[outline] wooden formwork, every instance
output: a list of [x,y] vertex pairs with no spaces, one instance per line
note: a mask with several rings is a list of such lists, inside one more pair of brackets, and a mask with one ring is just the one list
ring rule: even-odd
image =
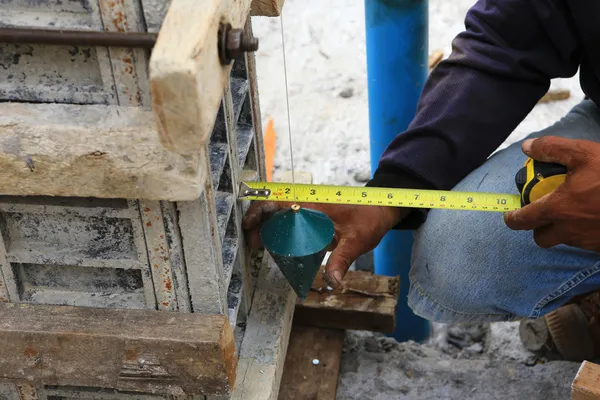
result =
[[[0,187],[4,195],[0,197],[0,300],[10,304],[0,308],[0,338],[10,339],[11,347],[0,354],[16,356],[0,359],[0,399],[226,399],[269,399],[277,396],[296,297],[268,256],[247,250],[240,223],[248,204],[237,199],[239,182],[265,179],[264,161],[254,54],[240,55],[229,67],[215,64],[212,52],[195,57],[184,95],[170,101],[156,96],[162,86],[157,71],[167,71],[173,66],[158,67],[170,57],[170,39],[163,31],[165,14],[185,41],[187,29],[194,24],[196,46],[179,46],[182,52],[207,47],[197,43],[218,38],[202,36],[203,23],[211,27],[225,16],[251,33],[250,0],[176,0],[100,0],[56,1],[6,0],[0,9],[1,26],[131,32],[160,32],[155,49],[24,44],[0,44]],[[124,318],[118,329],[135,331],[130,324],[141,324],[144,317],[123,317],[125,312],[174,313],[168,329],[177,330],[179,325],[226,332],[213,337],[212,354],[185,336],[172,346],[193,346],[188,360],[171,360],[147,343],[163,343],[163,336],[150,325],[148,336],[155,339],[144,344],[127,335],[108,341],[118,356],[87,359],[101,370],[116,371],[116,378],[93,382],[64,371],[78,366],[48,355],[63,338],[102,335],[92,329],[94,324],[68,325],[75,311],[92,318],[99,309],[107,312],[103,319]],[[184,104],[190,92],[201,102],[208,98],[202,117],[189,119],[196,125],[191,131],[202,140],[191,141],[189,148],[166,149],[163,135],[178,129],[172,119],[181,115],[164,111],[172,104]],[[217,363],[227,369],[208,385],[184,386],[164,379],[169,367],[188,372],[208,355],[227,358],[227,330],[231,328],[235,363]],[[10,319],[15,317],[14,303],[20,304],[22,318],[30,318],[40,335],[19,334]],[[282,2],[263,2],[253,15],[279,15]],[[123,387],[122,380],[132,374],[132,362],[137,377]],[[226,318],[228,329],[214,321],[219,315]],[[131,352],[138,343],[146,352]],[[197,11],[204,6],[212,13]]]

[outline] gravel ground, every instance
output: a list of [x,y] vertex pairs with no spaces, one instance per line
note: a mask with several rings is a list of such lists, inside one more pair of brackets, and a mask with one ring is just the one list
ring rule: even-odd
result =
[[[525,350],[519,341],[517,323],[496,323],[489,326],[472,326],[468,327],[435,325],[433,340],[428,344],[399,343],[379,335],[362,332],[347,332],[337,399],[569,399],[571,382],[580,364],[537,358]],[[362,184],[369,177],[368,124],[363,2],[354,0],[287,0],[284,15],[285,38],[290,98],[293,153],[296,170],[312,172],[315,183],[354,185]],[[291,167],[286,108],[280,22],[280,18],[254,18],[255,35],[261,39],[261,47],[257,55],[261,108],[265,124],[272,118],[278,135],[274,177]],[[450,52],[452,38],[464,28],[464,16],[474,0],[430,0],[430,50],[441,49],[447,56]],[[544,128],[560,118],[584,97],[576,78],[556,80],[551,87],[569,89],[572,96],[567,100],[537,106],[502,147],[534,131]]]

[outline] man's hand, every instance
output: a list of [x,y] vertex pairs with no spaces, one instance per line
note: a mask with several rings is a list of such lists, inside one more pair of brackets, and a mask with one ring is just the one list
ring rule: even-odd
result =
[[568,171],[566,181],[553,192],[519,210],[505,214],[505,222],[512,230],[534,230],[534,240],[541,248],[549,248],[560,244],[564,244],[583,249],[600,252],[600,144],[592,141],[567,139],[558,137],[543,137],[538,139],[525,141],[522,146],[523,152],[530,157],[540,162],[553,162],[566,166]]
[[[409,210],[389,207],[316,204],[309,204],[301,203],[302,207],[318,210],[328,215],[334,223],[335,235],[331,248],[332,252],[327,265],[327,280],[332,287],[339,288],[343,278],[352,263],[361,255],[375,248],[389,230],[398,223],[408,214]],[[243,228],[248,231],[250,245],[255,248],[263,247],[260,238],[260,227],[263,222],[276,212],[283,208],[290,207],[292,203],[262,201],[253,203],[243,221]]]

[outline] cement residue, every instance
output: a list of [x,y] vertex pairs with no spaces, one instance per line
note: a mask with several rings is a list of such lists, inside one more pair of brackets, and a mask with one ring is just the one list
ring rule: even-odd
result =
[[381,335],[361,332],[348,332],[345,342],[337,400],[354,399],[423,399],[541,399],[548,400],[569,398],[571,382],[579,367],[579,363],[556,361],[546,363],[542,361],[531,366],[523,362],[506,358],[503,352],[488,352],[477,354],[461,352],[454,355],[448,354],[431,344],[422,345],[412,342],[398,343]]

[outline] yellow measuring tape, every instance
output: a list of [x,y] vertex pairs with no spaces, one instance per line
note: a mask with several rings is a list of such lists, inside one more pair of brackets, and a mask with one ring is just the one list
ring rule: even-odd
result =
[[521,195],[469,192],[464,192],[429,190],[342,186],[264,182],[243,182],[240,188],[240,197],[249,200],[268,200],[272,201],[364,205],[417,208],[504,212],[521,209]]

